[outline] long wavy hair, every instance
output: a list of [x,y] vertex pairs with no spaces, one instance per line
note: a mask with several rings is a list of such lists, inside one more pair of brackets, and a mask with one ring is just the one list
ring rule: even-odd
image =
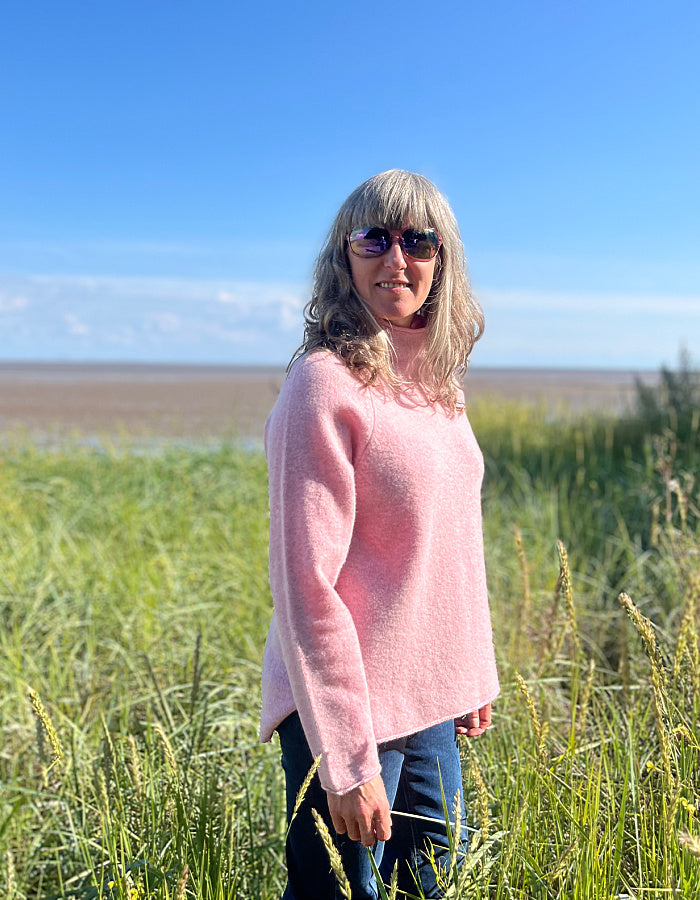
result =
[[354,228],[366,225],[381,225],[391,230],[397,230],[409,224],[417,228],[435,227],[442,240],[428,297],[418,313],[426,319],[427,338],[425,355],[418,373],[420,383],[432,399],[452,409],[456,407],[455,379],[464,376],[472,348],[484,331],[484,317],[480,306],[471,293],[463,246],[455,217],[446,199],[429,180],[415,173],[394,169],[373,176],[351,193],[341,207],[316,262],[312,297],[306,307],[304,340],[290,361],[290,366],[300,355],[322,347],[339,355],[353,374],[366,385],[383,384],[398,393],[405,384],[396,371],[390,331],[377,320],[355,289],[348,260],[347,236]]

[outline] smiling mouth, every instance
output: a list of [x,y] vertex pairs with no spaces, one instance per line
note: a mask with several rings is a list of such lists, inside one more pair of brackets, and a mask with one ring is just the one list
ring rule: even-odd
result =
[[382,288],[409,288],[412,284],[408,282],[402,282],[386,281],[377,283],[378,286]]

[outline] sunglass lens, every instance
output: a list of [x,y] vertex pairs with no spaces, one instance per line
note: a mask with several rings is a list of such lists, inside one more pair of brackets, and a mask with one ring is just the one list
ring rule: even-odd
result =
[[[385,228],[380,226],[372,226],[353,229],[348,237],[350,248],[354,254],[363,257],[374,257],[383,255],[392,243],[391,233]],[[401,234],[400,243],[404,253],[409,257],[420,260],[429,260],[436,256],[440,247],[440,238],[437,232],[430,228],[421,230],[409,228]]]
[[406,253],[413,258],[424,260],[431,259],[437,254],[440,244],[440,239],[436,231],[432,229],[421,230],[407,229],[402,236],[402,242]]
[[350,246],[352,250],[356,255],[368,257],[381,255],[386,251],[389,245],[390,237],[389,233],[386,229],[379,227],[372,227],[355,229],[350,233],[349,240]]

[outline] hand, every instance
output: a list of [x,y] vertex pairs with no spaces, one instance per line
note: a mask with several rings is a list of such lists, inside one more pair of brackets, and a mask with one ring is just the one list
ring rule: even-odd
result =
[[465,735],[469,737],[475,737],[484,733],[491,726],[491,704],[489,703],[477,711],[471,712],[464,716],[455,719],[455,729],[457,734]]
[[390,809],[383,781],[380,774],[374,778],[343,795],[327,792],[328,804],[334,827],[338,834],[347,833],[350,840],[361,841],[365,847],[371,847],[378,841],[387,841],[391,836],[391,822]]

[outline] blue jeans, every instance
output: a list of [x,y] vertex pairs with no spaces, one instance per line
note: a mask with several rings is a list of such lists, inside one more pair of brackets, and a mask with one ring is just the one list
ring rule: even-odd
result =
[[[452,720],[415,734],[378,746],[381,772],[392,811],[408,813],[438,821],[427,821],[392,814],[392,838],[377,844],[372,853],[384,881],[389,881],[394,865],[398,861],[399,889],[417,894],[416,884],[420,884],[426,898],[441,897],[433,867],[425,853],[431,846],[438,866],[446,871],[451,862],[446,832],[441,787],[452,820],[455,794],[463,791],[460,757]],[[353,900],[377,900],[378,891],[366,848],[360,843],[335,833],[328,809],[326,795],[316,774],[290,829],[286,846],[288,881],[282,900],[335,900],[341,896],[330,868],[327,852],[318,835],[311,813],[313,807],[322,815],[341,855],[344,870],[350,882]],[[291,817],[298,791],[314,760],[296,711],[278,726],[286,784],[287,817]],[[462,824],[457,864],[461,863],[467,848],[467,831],[462,802],[460,815]]]

